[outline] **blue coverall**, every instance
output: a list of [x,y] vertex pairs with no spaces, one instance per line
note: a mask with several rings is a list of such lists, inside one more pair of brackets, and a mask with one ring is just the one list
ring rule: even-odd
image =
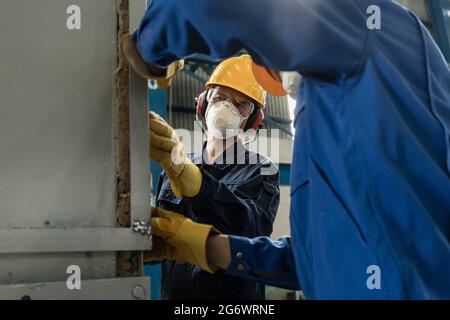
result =
[[[233,260],[229,273],[280,286],[302,289],[309,299],[427,299],[450,298],[450,72],[441,52],[426,29],[412,13],[390,0],[154,0],[137,31],[133,35],[145,60],[163,67],[176,60],[198,52],[220,60],[245,48],[257,63],[279,71],[299,71],[303,77],[295,113],[295,137],[291,177],[291,236],[272,243],[268,238],[247,239],[231,236]],[[377,5],[381,11],[381,30],[367,28],[369,5]]]
[[[235,144],[230,146],[213,164],[204,163],[201,150],[189,156],[202,172],[202,183],[201,188],[197,196],[190,198],[177,198],[174,194],[166,175],[162,173],[158,184],[157,197],[157,207],[181,213],[196,222],[213,225],[224,234],[249,237],[266,236],[271,235],[279,203],[279,169],[269,160],[245,148],[239,139]],[[174,261],[164,261],[162,267],[161,299],[180,300],[209,300],[213,299],[254,300],[265,299],[265,286],[250,280],[222,273],[210,274],[199,267],[186,263]]]

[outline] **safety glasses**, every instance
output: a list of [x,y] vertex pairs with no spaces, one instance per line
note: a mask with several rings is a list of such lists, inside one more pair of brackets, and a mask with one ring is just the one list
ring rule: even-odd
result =
[[254,103],[243,95],[239,94],[233,90],[225,87],[215,87],[209,91],[207,98],[207,103],[216,103],[222,101],[227,101],[231,102],[235,106],[241,117],[248,118],[252,113],[254,111],[255,105]]

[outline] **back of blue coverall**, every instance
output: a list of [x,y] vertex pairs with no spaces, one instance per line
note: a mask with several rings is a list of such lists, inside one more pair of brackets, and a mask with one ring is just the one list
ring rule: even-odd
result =
[[[339,298],[362,299],[423,299],[450,298],[450,112],[450,71],[441,53],[427,30],[412,13],[390,0],[233,0],[221,1],[199,0],[154,0],[137,31],[133,35],[145,60],[163,66],[194,53],[204,53],[218,60],[246,49],[257,63],[276,70],[301,72],[303,78],[295,112],[295,137],[291,178],[291,237],[272,242],[266,238],[251,240],[231,236],[232,253],[243,252],[238,260],[234,257],[228,273],[286,287],[301,288],[309,299],[334,299]],[[368,8],[372,5],[379,6],[381,14],[381,30],[368,28]],[[380,280],[372,283],[370,277],[375,270]]]

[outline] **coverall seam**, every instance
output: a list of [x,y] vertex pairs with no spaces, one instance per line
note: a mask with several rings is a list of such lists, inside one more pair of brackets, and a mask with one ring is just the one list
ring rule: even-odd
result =
[[[352,78],[356,76],[366,63],[370,49],[370,47],[369,43],[371,42],[373,30],[371,30],[367,29],[366,33],[367,33],[364,44],[359,61],[353,69],[349,71],[342,81],[340,82],[340,86],[343,87],[343,85],[347,84],[347,87],[343,90],[341,95],[338,99],[337,103],[339,103],[347,93],[353,86],[348,86],[347,80],[348,81],[352,79]],[[366,2],[368,5],[369,1],[367,0]],[[355,83],[353,84],[355,84],[359,81],[355,81]]]
[[[356,77],[355,81],[348,84],[337,102],[338,104],[346,115],[345,119],[349,119],[345,105],[343,101],[347,96],[348,92],[361,80],[359,72],[364,66],[372,49],[370,44],[373,43],[374,31],[368,31],[368,35],[366,44],[366,48],[364,51],[363,58],[358,66],[352,73],[352,77]],[[382,235],[384,239],[389,239],[386,233],[379,223],[379,218],[374,209],[373,203],[378,203],[372,199],[369,190],[366,175],[360,170],[358,170],[368,202],[368,207],[370,208],[371,216],[374,217],[374,222],[376,225],[378,230]],[[389,251],[390,258],[397,266],[402,279],[402,288],[405,293],[408,292],[404,285],[405,280],[402,265],[397,261],[390,241],[382,240],[385,246]],[[349,125],[349,137],[351,144],[355,150],[355,155],[361,164],[363,157],[359,147],[359,143],[355,143],[357,139],[352,125]],[[386,293],[392,298],[391,290],[389,288],[389,283],[385,280],[384,282],[387,288]],[[374,252],[378,262],[381,262],[375,250]],[[373,248],[373,244],[369,243],[370,248]]]
[[[361,79],[360,72],[366,64],[370,53],[372,51],[371,45],[373,42],[374,33],[378,30],[368,30],[364,48],[362,52],[361,58],[358,64],[352,71],[348,73],[347,77],[340,82],[340,86],[343,88],[342,93],[335,103],[346,113],[345,119],[348,119],[347,111],[343,102],[349,92]],[[386,237],[385,233],[380,226],[379,222],[372,205],[373,200],[371,198],[368,189],[366,178],[362,172],[359,173],[368,201],[368,205],[372,214],[371,215],[376,218],[375,222],[379,231]],[[361,164],[362,156],[359,149],[358,144],[355,143],[355,134],[352,126],[349,126],[349,138],[352,143],[350,144],[356,149],[355,155]],[[386,282],[388,297],[392,297],[387,283]],[[372,249],[372,244],[367,242],[368,247]],[[388,246],[390,251],[393,252],[390,243]],[[378,261],[380,261],[377,254],[374,254]],[[395,263],[398,265],[397,261],[394,259]],[[351,81],[352,77],[356,80]],[[377,0],[377,4],[379,4]]]
[[430,70],[429,65],[430,67],[429,58],[429,52],[425,42],[425,37],[424,33],[425,31],[422,27],[420,21],[417,16],[412,13],[410,13],[416,21],[419,29],[422,40],[424,55],[425,65],[427,66],[426,71],[426,78],[427,92],[430,105],[430,110],[437,122],[442,126],[444,133],[444,139],[447,145],[447,157],[446,161],[447,165],[447,171],[446,173],[449,178],[450,176],[450,153],[449,151],[450,145],[448,142],[450,138],[447,129],[445,125],[437,115],[435,108],[435,101],[433,97],[432,90]]
[[[268,215],[268,213],[265,208],[264,208],[256,201],[254,202],[257,207],[259,207],[260,211],[264,212],[263,217],[268,220],[269,220],[269,223],[273,225],[274,221],[274,219],[270,219]],[[259,229],[256,223],[256,218],[253,214],[251,215],[254,221],[255,229],[255,235],[256,235],[262,232],[264,230],[257,230]],[[269,236],[271,235],[273,231],[273,226],[271,232],[267,235]],[[244,201],[246,202],[246,200],[245,199]],[[251,200],[247,200],[248,201],[250,201]]]
[[[364,186],[364,190],[368,200],[368,205],[371,212],[371,216],[375,218],[374,221],[376,224],[378,231],[382,234],[384,239],[389,239],[389,237],[381,226],[379,222],[379,218],[374,207],[373,203],[378,203],[371,196],[369,190],[366,175],[360,171],[361,180]],[[390,241],[382,240],[385,246],[389,249],[391,258],[395,263],[398,267],[399,273],[402,274],[402,279],[403,291],[408,292],[403,284],[405,280],[404,277],[404,269],[400,263],[396,260],[393,248]],[[360,150],[358,144],[352,143],[355,148],[357,156],[360,162],[363,158]],[[354,138],[353,128],[351,128],[351,134]],[[381,262],[378,257],[378,254],[375,254],[377,260]],[[391,290],[387,290],[390,296],[391,296],[390,291]],[[353,137],[351,141],[355,141]],[[372,247],[371,243],[368,244]],[[384,283],[388,286],[387,282]]]

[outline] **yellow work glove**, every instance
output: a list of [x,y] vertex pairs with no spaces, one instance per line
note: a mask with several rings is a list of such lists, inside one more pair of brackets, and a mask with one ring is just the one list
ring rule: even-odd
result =
[[166,122],[166,121],[154,112],[149,112],[149,129],[150,151],[150,157],[159,163],[164,170],[172,187],[174,194],[178,197],[194,197],[199,193],[202,181],[202,174],[199,168],[187,158],[184,149],[175,132]]
[[158,208],[153,208],[151,221],[153,240],[153,246],[152,250],[144,253],[144,262],[150,262],[166,260],[175,260],[185,262],[199,266],[210,273],[214,273],[207,260],[206,251],[206,243],[210,234],[221,234],[211,225],[195,223],[190,219],[177,213]]
[[131,34],[127,34],[121,39],[119,47],[121,52],[134,71],[142,78],[148,80],[156,80],[159,88],[164,89],[169,87],[172,83],[172,79],[178,71],[180,71],[184,66],[184,60],[180,60],[176,61],[170,65],[165,69],[161,69],[146,63],[142,56],[139,52],[137,48],[136,44],[133,40]]

